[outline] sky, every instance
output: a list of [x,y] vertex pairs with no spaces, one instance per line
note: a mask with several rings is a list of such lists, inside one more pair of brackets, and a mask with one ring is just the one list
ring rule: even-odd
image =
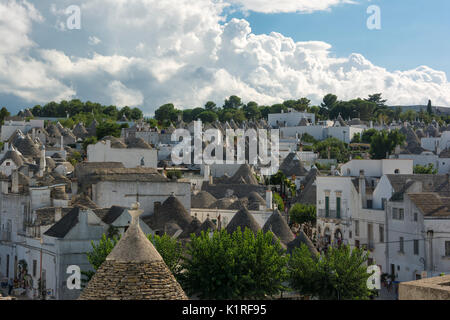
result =
[[[260,104],[271,104],[307,96],[317,105],[327,93],[333,93],[344,100],[381,92],[390,105],[409,105],[426,104],[429,98],[435,106],[450,106],[450,57],[450,1],[446,0],[222,0],[48,0],[32,1],[20,0],[0,0],[0,104],[13,112],[39,104],[76,98],[110,105],[139,107],[150,116],[159,105],[171,102],[181,109],[201,106],[210,99],[221,106],[225,98],[233,94],[240,96],[244,102],[255,101]],[[369,29],[367,23],[375,21],[379,17],[379,28]],[[366,11],[375,5],[380,15]],[[79,8],[79,16],[72,10],[65,12],[68,7]]]

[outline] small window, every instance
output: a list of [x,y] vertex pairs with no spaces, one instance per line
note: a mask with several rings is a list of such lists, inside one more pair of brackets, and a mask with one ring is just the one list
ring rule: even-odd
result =
[[367,207],[368,209],[372,209],[373,207],[373,200],[367,200]]
[[352,236],[352,231],[349,231],[349,237],[351,240]]
[[355,246],[356,248],[360,248],[360,244],[359,240],[355,240]]
[[394,173],[396,174],[400,174],[400,170],[399,169],[395,169]]
[[36,277],[37,273],[37,261],[35,260],[33,260],[33,277]]
[[384,243],[384,226],[380,225],[379,228],[379,239],[380,243]]
[[445,256],[450,256],[450,241],[445,241]]
[[359,221],[357,220],[355,220],[355,236],[359,236]]
[[419,255],[419,240],[415,240],[413,241],[414,245],[414,255]]
[[417,222],[418,220],[418,213],[416,212],[414,212],[414,221]]
[[400,237],[399,244],[399,252],[404,253],[404,238],[402,237]]

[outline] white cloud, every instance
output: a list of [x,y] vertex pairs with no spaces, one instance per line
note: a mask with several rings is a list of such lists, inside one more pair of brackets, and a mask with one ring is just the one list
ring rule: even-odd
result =
[[356,1],[350,0],[279,0],[275,1],[267,0],[230,0],[228,1],[239,6],[243,9],[256,12],[267,13],[282,13],[293,12],[310,13],[316,11],[321,11],[329,9],[334,6],[344,4],[356,3]]
[[111,96],[111,103],[119,107],[130,106],[137,106],[143,103],[143,97],[142,93],[138,90],[129,89],[119,81],[117,80],[110,83],[108,87],[109,93]]
[[70,87],[65,85],[54,77],[50,76],[45,65],[40,61],[32,58],[29,54],[32,49],[37,46],[29,36],[33,22],[40,23],[45,20],[32,4],[26,1],[9,1],[6,3],[0,3],[0,37],[3,41],[0,47],[0,93],[9,94],[16,96],[26,101],[33,102],[39,102],[48,101],[52,99],[59,100],[72,97],[75,93]]
[[[392,72],[375,65],[360,54],[354,53],[347,57],[334,57],[331,53],[332,45],[319,41],[297,42],[279,33],[256,35],[252,33],[250,24],[244,19],[234,19],[224,24],[222,10],[225,5],[211,0],[89,0],[82,4],[83,28],[72,39],[80,39],[78,45],[85,49],[85,55],[65,49],[41,48],[30,39],[31,24],[42,22],[35,10],[29,8],[22,2],[14,2],[11,8],[23,22],[16,25],[14,21],[9,21],[3,35],[16,40],[0,54],[0,93],[12,94],[32,103],[74,97],[103,103],[144,107],[144,113],[151,114],[160,104],[172,102],[181,107],[198,107],[211,99],[220,105],[230,94],[238,94],[245,101],[253,100],[261,104],[271,104],[306,96],[318,104],[324,95],[331,92],[343,99],[362,97],[381,91],[390,104],[424,104],[430,98],[434,105],[450,106],[450,86],[445,73],[423,66],[410,70]],[[97,52],[87,43],[94,33],[103,45],[95,47]],[[54,13],[70,4],[70,0],[61,0]],[[322,1],[322,5],[333,1]]]
[[93,45],[94,46],[102,42],[101,41],[99,38],[98,38],[94,36],[89,36],[88,43],[89,45]]

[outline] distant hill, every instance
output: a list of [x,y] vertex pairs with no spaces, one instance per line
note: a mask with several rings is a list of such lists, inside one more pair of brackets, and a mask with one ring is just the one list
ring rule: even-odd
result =
[[[402,109],[402,111],[411,110],[418,112],[422,109],[424,111],[428,110],[427,109],[427,105],[414,105],[410,106],[390,106],[390,108],[394,109],[398,107]],[[450,107],[434,106],[432,107],[433,111],[438,114],[449,114],[450,116]]]

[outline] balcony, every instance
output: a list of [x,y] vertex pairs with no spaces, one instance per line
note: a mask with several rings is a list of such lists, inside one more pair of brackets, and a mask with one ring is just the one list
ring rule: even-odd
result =
[[2,241],[6,241],[10,242],[11,240],[11,231],[0,231],[0,240]]
[[335,210],[331,210],[330,208],[329,213],[327,217],[325,209],[319,209],[318,211],[320,219],[321,218],[339,219],[343,218],[342,217],[342,209],[341,212],[341,217],[338,218],[337,215],[337,211]]

